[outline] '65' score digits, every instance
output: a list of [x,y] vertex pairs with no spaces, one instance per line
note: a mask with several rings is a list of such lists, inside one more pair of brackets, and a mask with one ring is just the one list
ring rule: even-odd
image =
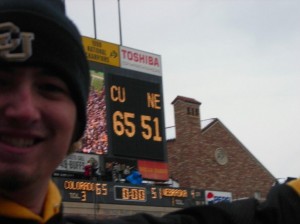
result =
[[108,90],[110,104],[109,111],[111,121],[112,139],[111,145],[112,145],[114,154],[119,155],[141,158],[158,159],[163,160],[163,155],[164,151],[163,144],[163,122],[162,117],[163,113],[162,108],[162,101],[160,83],[146,82],[148,81],[134,79],[126,77],[118,76],[119,78],[111,79],[109,83]]

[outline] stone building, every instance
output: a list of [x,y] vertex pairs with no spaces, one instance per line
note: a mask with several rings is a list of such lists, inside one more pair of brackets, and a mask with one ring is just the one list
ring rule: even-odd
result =
[[175,121],[175,126],[167,129],[167,144],[169,168],[169,172],[172,177],[179,182],[180,187],[187,187],[205,189],[220,191],[231,192],[233,200],[248,197],[256,197],[260,199],[264,199],[271,186],[275,182],[275,178],[230,131],[218,118],[201,121],[200,107],[201,103],[194,99],[178,96],[172,103],[174,107]]

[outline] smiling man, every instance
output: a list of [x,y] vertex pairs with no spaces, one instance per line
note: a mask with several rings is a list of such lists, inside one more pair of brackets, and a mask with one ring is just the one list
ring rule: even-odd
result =
[[90,81],[88,64],[81,43],[81,37],[76,27],[65,15],[64,6],[60,0],[0,0],[0,7],[0,223],[21,223],[29,221],[33,223],[61,223],[61,201],[59,192],[51,180],[51,175],[58,165],[72,149],[73,145],[82,136],[86,121],[86,112],[85,108],[89,91],[89,85]]
[[0,224],[68,224],[72,223],[141,224],[179,224],[183,223],[214,224],[254,224],[259,223],[263,224],[276,223],[283,224],[300,223],[300,181],[296,180],[276,187],[271,191],[266,201],[261,203],[254,199],[242,200],[232,203],[222,203],[215,205],[190,207],[159,218],[144,214],[140,214],[108,220],[91,221],[78,217],[63,217],[61,197],[57,188],[51,180],[51,175],[58,165],[67,155],[73,151],[74,147],[83,134],[86,123],[86,105],[89,92],[90,78],[88,64],[81,43],[81,37],[76,27],[65,15],[62,0],[0,0]]
[[75,130],[76,110],[76,106],[72,99],[68,88],[64,82],[56,76],[56,72],[38,68],[25,66],[13,69],[0,69],[0,109],[1,113],[0,122],[0,184],[2,188],[2,192],[9,198],[26,206],[31,201],[30,207],[37,213],[40,213],[52,171],[65,156],[72,140],[73,134],[69,130]]

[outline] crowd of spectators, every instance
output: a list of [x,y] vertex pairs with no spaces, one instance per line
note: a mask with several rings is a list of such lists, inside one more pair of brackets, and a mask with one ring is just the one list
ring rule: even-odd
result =
[[107,125],[106,118],[105,90],[103,87],[100,91],[92,88],[90,92],[87,109],[88,117],[87,126],[85,134],[82,140],[82,151],[86,153],[106,154],[108,149]]

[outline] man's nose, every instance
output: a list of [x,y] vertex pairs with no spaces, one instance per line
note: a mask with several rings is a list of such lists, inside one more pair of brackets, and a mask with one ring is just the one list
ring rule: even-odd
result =
[[5,116],[8,118],[17,120],[21,122],[29,122],[29,123],[39,119],[40,116],[37,97],[35,95],[34,91],[28,86],[21,86],[15,90],[8,96],[7,101],[5,112]]

